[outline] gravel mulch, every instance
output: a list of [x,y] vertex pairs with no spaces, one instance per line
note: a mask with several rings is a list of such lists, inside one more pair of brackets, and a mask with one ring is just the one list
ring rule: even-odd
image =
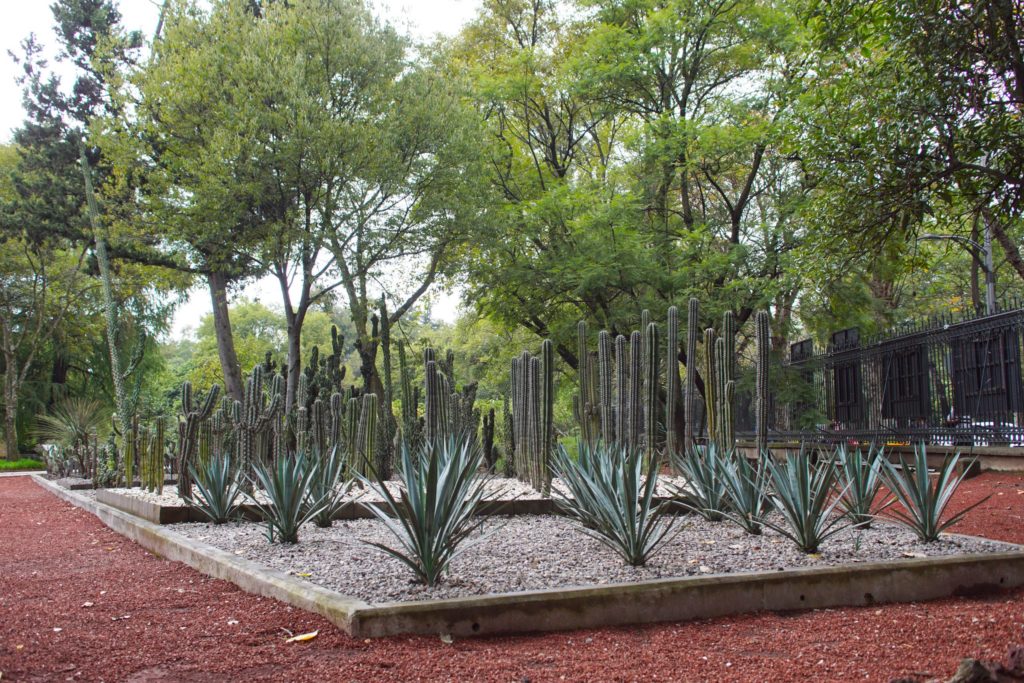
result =
[[490,519],[466,541],[468,548],[453,561],[449,574],[439,586],[431,588],[409,582],[412,573],[397,560],[368,545],[371,541],[398,548],[397,541],[380,521],[368,519],[340,522],[325,530],[308,523],[300,530],[300,544],[268,543],[263,525],[249,522],[218,525],[199,523],[174,525],[174,531],[370,603],[463,597],[476,595],[631,582],[716,573],[767,571],[917,557],[1005,551],[1014,547],[993,541],[951,536],[930,544],[921,544],[909,530],[890,524],[876,524],[863,532],[847,528],[828,539],[817,555],[808,556],[774,530],[755,537],[728,522],[711,523],[692,514],[680,517],[664,547],[643,567],[631,567],[610,549],[564,518],[556,516],[526,516]]
[[[446,644],[435,637],[399,637],[367,641],[349,638],[320,617],[243,592],[226,582],[205,577],[181,564],[158,559],[105,527],[94,517],[47,494],[27,478],[0,480],[0,673],[3,681],[440,681],[871,681],[947,679],[962,657],[1001,659],[1010,647],[1024,644],[1024,588],[981,598],[960,597],[924,603],[786,613],[765,613],[699,621],[533,635],[468,639]],[[993,497],[973,512],[956,530],[1024,543],[1024,476],[986,474],[965,482],[954,507],[993,492]],[[306,643],[284,643],[289,634],[318,631],[320,636]]]

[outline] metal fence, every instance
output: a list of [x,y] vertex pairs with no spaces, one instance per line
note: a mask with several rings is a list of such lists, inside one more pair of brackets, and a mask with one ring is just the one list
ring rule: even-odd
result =
[[818,348],[808,339],[791,345],[787,359],[777,370],[770,414],[771,439],[831,442],[853,440],[886,443],[918,443],[975,446],[1024,446],[1024,380],[1021,363],[1024,334],[1024,309],[1019,306],[996,314],[964,318],[945,317],[902,327],[871,338],[861,338],[856,328],[834,333],[826,349]]

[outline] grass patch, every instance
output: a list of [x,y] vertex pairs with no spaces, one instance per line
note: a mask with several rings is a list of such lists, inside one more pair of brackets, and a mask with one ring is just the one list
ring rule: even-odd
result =
[[41,461],[29,458],[23,458],[16,460],[0,460],[0,472],[26,470],[45,470],[45,465]]

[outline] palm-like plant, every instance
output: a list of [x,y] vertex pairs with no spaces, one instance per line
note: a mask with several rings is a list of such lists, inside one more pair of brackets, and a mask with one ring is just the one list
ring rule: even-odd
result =
[[382,506],[368,506],[374,516],[384,524],[398,542],[397,547],[373,542],[369,544],[396,558],[411,569],[419,580],[430,586],[436,585],[454,558],[466,547],[462,542],[482,524],[483,518],[474,514],[485,493],[487,480],[479,471],[483,460],[482,452],[473,439],[451,437],[446,440],[434,442],[427,441],[415,452],[406,444],[402,443],[398,473],[401,491],[397,499],[380,480],[372,481],[358,474],[359,480],[383,499]]
[[705,446],[695,446],[682,455],[673,454],[673,462],[676,468],[686,478],[686,484],[681,487],[677,487],[675,493],[683,506],[711,521],[719,521],[723,519],[727,504],[725,484],[722,479],[722,461],[730,458],[730,454],[713,442]]
[[592,447],[581,442],[575,460],[559,445],[552,461],[553,472],[568,489],[568,495],[555,492],[554,500],[557,506],[586,533],[613,550],[632,566],[643,566],[673,528],[675,517],[669,514],[669,503],[653,504],[658,477],[657,467],[651,467],[647,476],[643,476],[645,458],[642,449],[607,446],[603,443]]
[[322,508],[313,520],[318,527],[329,528],[337,515],[347,504],[345,497],[352,487],[352,480],[345,481],[345,471],[347,463],[347,456],[342,449],[341,444],[336,444],[328,453],[326,457],[321,458],[311,481],[308,495],[311,503],[317,501],[322,501]]
[[768,469],[764,462],[771,459],[767,453],[762,455],[760,464],[756,466],[751,464],[747,457],[737,454],[733,457],[721,461],[720,477],[724,487],[728,511],[724,513],[726,517],[740,525],[746,532],[758,536],[762,531],[764,517],[771,508],[768,495],[769,481]]
[[101,401],[79,397],[64,397],[54,405],[49,414],[37,416],[34,434],[40,443],[47,443],[67,447],[74,447],[87,442],[93,434],[101,433],[109,418],[110,412]]
[[267,534],[270,542],[297,543],[299,527],[314,518],[323,510],[324,501],[310,496],[311,483],[317,475],[317,464],[313,462],[302,452],[291,458],[284,456],[271,465],[257,464],[253,469],[255,476],[253,483],[265,493],[267,502],[262,503],[252,494],[248,494],[267,526]]
[[845,444],[840,444],[833,459],[837,462],[838,485],[843,491],[840,505],[856,529],[868,528],[876,515],[886,505],[876,508],[875,502],[882,485],[882,462],[885,458],[884,449],[870,445],[866,456],[860,448],[852,451],[847,450]]
[[214,524],[222,524],[230,520],[243,487],[238,474],[233,466],[229,454],[222,457],[211,457],[197,468],[190,464],[189,468],[194,485],[194,496],[186,501],[192,507],[200,511]]
[[971,510],[987,500],[988,496],[943,520],[944,513],[956,490],[969,471],[969,463],[960,474],[955,473],[961,455],[946,456],[938,469],[933,483],[928,468],[926,445],[922,443],[914,448],[915,457],[912,464],[904,460],[899,469],[887,459],[883,460],[881,477],[903,509],[893,508],[886,514],[914,531],[923,542],[937,541],[940,533],[958,522]]
[[844,516],[832,514],[840,504],[845,491],[833,496],[838,472],[832,460],[824,458],[815,466],[809,454],[802,451],[798,454],[788,456],[782,465],[770,459],[765,460],[772,484],[771,499],[776,510],[782,515],[783,523],[775,523],[770,517],[763,520],[765,525],[793,541],[806,553],[815,553],[824,540],[848,526],[842,524]]

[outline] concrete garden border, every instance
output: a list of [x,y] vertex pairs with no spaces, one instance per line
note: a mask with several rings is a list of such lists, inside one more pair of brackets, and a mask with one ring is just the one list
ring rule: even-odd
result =
[[59,486],[37,475],[36,483],[61,498],[96,515],[103,523],[155,554],[185,563],[205,574],[230,581],[244,590],[280,600],[323,616],[354,637],[372,637],[411,633],[465,636],[528,631],[546,631],[714,617],[763,610],[778,611],[916,601],[959,595],[971,595],[1024,585],[1024,545],[1011,552],[932,558],[915,558],[844,566],[668,579],[594,587],[558,589],[441,600],[392,603],[371,605],[244,559]]

